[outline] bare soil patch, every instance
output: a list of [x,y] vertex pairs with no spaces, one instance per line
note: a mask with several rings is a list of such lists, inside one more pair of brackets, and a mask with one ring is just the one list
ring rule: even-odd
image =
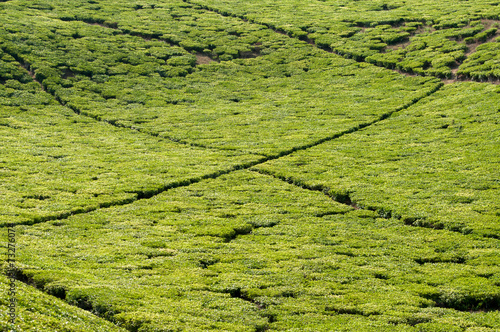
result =
[[197,65],[208,64],[216,61],[214,60],[208,56],[204,54],[199,53],[195,55],[197,60],[196,63]]

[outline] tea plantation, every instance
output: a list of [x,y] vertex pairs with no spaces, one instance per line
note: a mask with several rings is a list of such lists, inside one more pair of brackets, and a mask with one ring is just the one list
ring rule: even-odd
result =
[[2,252],[0,283],[0,331],[122,331],[145,332],[188,331],[325,331],[500,332],[500,30],[500,1],[332,0],[297,1],[237,0],[0,0],[0,237]]

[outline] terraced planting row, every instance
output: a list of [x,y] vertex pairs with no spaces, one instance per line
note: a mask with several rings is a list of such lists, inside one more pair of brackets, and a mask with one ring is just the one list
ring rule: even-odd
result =
[[[159,59],[148,53],[141,58],[138,54],[142,49],[156,45],[154,41],[146,41],[139,37],[115,35],[113,29],[76,22],[64,22],[26,11],[19,12],[6,10],[3,16],[7,28],[2,36],[3,61],[6,69],[2,76],[4,114],[5,148],[12,156],[3,162],[8,164],[6,176],[6,222],[29,222],[54,218],[151,195],[165,188],[263,160],[263,156],[249,154],[262,154],[270,158],[289,153],[295,149],[314,144],[379,120],[392,112],[405,107],[435,90],[440,86],[434,79],[399,77],[391,72],[351,62],[329,54],[320,57],[321,52],[304,43],[291,41],[267,56],[196,67],[188,77],[163,77],[155,72],[138,74],[132,68],[146,66]],[[124,61],[113,57],[127,55],[143,59],[134,66],[129,64],[128,71],[118,74],[112,69],[124,65]],[[104,67],[90,66],[95,72],[84,74],[75,62],[86,63],[101,62]],[[295,53],[301,60],[287,58],[295,44],[301,48]],[[42,91],[22,66],[26,67],[48,93]],[[189,144],[223,149],[209,151],[188,146]],[[168,99],[172,97],[188,100],[173,105]],[[71,37],[75,29],[79,29],[80,39]],[[186,143],[181,147],[163,138]],[[263,73],[269,76],[264,85],[260,79]],[[182,50],[172,48],[181,54],[170,59],[183,58]],[[313,67],[307,73],[297,65]],[[282,75],[287,71],[300,71],[295,75]],[[65,174],[64,180],[53,175]],[[317,102],[318,98],[324,99],[320,106]],[[95,45],[107,45],[99,50]],[[67,76],[68,71],[79,74]],[[40,126],[42,122],[53,126]],[[318,88],[329,84],[327,89]]]
[[500,182],[498,176],[500,156],[500,110],[499,88],[494,85],[475,83],[462,83],[447,86],[408,109],[387,120],[360,131],[277,160],[256,166],[261,171],[300,185],[319,189],[340,200],[347,200],[356,206],[378,211],[382,216],[395,217],[410,225],[446,228],[466,233],[472,232],[498,238],[500,210],[498,199],[500,192]]
[[[5,331],[84,331],[107,332],[126,332],[127,330],[119,327],[102,318],[97,317],[91,313],[71,305],[62,300],[56,298],[32,287],[19,282],[16,287],[17,309],[16,313],[17,317],[16,327],[10,328],[9,323],[8,308],[9,300],[4,296],[0,297],[0,326]],[[0,292],[7,295],[9,282],[4,275],[0,275]]]
[[349,2],[313,1],[305,4],[294,0],[283,1],[279,3],[264,1],[232,1],[186,0],[186,3],[199,5],[204,9],[266,25],[293,37],[309,41],[323,48],[333,51],[346,57],[413,74],[434,76],[451,79],[471,79],[479,81],[490,80],[497,81],[500,77],[498,62],[497,42],[500,12],[497,2],[485,1],[476,1],[469,3],[450,1],[389,1],[383,2],[363,1]]
[[[480,34],[493,27],[496,8],[489,3],[433,4],[424,20],[412,20],[431,3],[381,4],[363,1],[339,3],[322,2],[236,3],[198,1],[201,6],[181,1],[34,1],[12,0],[0,4],[0,65],[1,205],[2,247],[7,247],[7,225],[15,224],[17,296],[16,326],[8,323],[8,279],[0,277],[0,328],[7,331],[441,331],[490,332],[500,330],[499,209],[498,163],[500,150],[498,86],[485,83],[457,83],[445,86],[435,77],[407,77],[387,69],[341,57],[309,45],[307,38],[331,38],[334,26],[343,31],[360,30],[343,38],[364,49],[356,35],[378,35],[416,23],[408,31],[413,44],[431,24],[430,38],[450,38],[449,32],[466,44],[465,30]],[[317,37],[296,32],[298,21],[320,31]],[[398,16],[405,22],[399,27],[389,17]],[[2,262],[4,274],[9,274],[8,262]],[[267,12],[252,12],[257,4]],[[276,33],[277,28],[296,38]],[[369,21],[352,21],[368,15]],[[319,29],[329,23],[329,33]]]
[[[99,207],[130,202],[138,198],[149,196],[168,187],[181,185],[223,172],[246,163],[258,161],[259,157],[232,151],[210,151],[162,140],[124,128],[119,128],[78,115],[66,107],[62,107],[52,96],[42,91],[36,82],[21,83],[12,79],[0,86],[2,97],[0,130],[2,134],[2,206],[1,223],[31,223],[52,219],[62,218],[73,213],[82,213]],[[17,67],[10,56],[3,54],[2,58],[13,67],[11,74],[29,80],[29,75]]]
[[396,220],[387,220],[370,211],[359,210],[337,203],[317,192],[309,192],[271,177],[248,171],[238,171],[219,178],[168,191],[149,200],[141,200],[124,207],[115,207],[68,218],[62,222],[51,222],[17,228],[21,267],[33,283],[50,294],[98,314],[132,331],[202,330],[237,331],[361,330],[366,331],[434,331],[438,328],[449,331],[494,331],[500,328],[497,308],[500,301],[498,250],[499,241],[440,230],[408,227]]
[[[150,61],[164,62],[149,51],[136,64],[125,66],[126,72],[116,73],[114,68],[124,66],[125,59],[117,58],[116,54],[136,53],[138,47],[152,49],[158,46],[158,41],[145,41],[139,37],[113,35],[114,30],[77,22],[66,22],[41,16],[29,18],[29,26],[19,17],[9,15],[4,18],[10,31],[3,35],[3,49],[30,68],[41,83],[64,104],[81,113],[122,126],[132,127],[151,134],[193,144],[209,147],[245,151],[269,156],[306,144],[313,144],[319,140],[372,121],[408,105],[434,91],[438,85],[437,80],[430,78],[405,78],[395,73],[327,54],[303,42],[287,38],[266,29],[266,34],[272,34],[274,50],[270,54],[251,59],[244,59],[198,66],[194,72],[186,77],[164,77],[153,67],[140,74],[134,67],[148,68]],[[80,71],[74,63],[83,57],[82,61],[102,63],[101,58],[107,59],[103,68],[93,65],[88,73]],[[84,37],[75,39],[69,36],[76,30]],[[107,49],[99,50],[93,45],[105,43]],[[64,77],[67,69],[76,74],[71,77]],[[36,49],[43,49],[43,54],[38,55]],[[117,52],[107,53],[116,48]],[[82,54],[88,54],[87,60]]]

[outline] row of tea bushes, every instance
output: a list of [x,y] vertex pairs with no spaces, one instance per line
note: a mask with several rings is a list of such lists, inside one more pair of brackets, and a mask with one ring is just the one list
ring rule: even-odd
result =
[[[337,3],[285,1],[267,4],[275,9],[256,14],[282,22],[281,15],[291,20],[278,28],[298,38],[289,38],[261,25],[214,13],[185,2],[135,1],[11,1],[0,3],[0,133],[2,140],[1,224],[17,222],[18,266],[24,273],[19,277],[47,293],[131,331],[426,331],[494,332],[500,329],[500,275],[498,253],[498,118],[497,87],[484,84],[467,84],[444,87],[436,78],[410,78],[373,65],[340,58],[298,40],[322,29],[322,25],[309,25],[305,17],[322,17],[322,24],[330,22],[364,47],[363,33],[374,41],[369,46],[379,51],[384,43],[396,43],[417,32],[419,24],[396,26],[399,19],[429,11],[434,29],[457,29],[460,38],[483,38],[483,31],[466,37],[467,21],[495,14],[497,9],[484,0],[467,3],[412,1],[407,5],[366,1]],[[56,301],[49,307],[50,298],[20,285],[35,300],[29,308],[21,294],[19,322],[21,330],[77,330],[89,331],[115,328]],[[233,11],[263,5],[260,1],[238,4]],[[200,51],[219,61],[200,65]],[[243,59],[249,50],[257,58]],[[440,51],[455,44],[442,43]],[[252,171],[235,170],[253,165]],[[3,245],[8,232],[1,232]],[[274,21],[260,22],[278,27]],[[340,11],[336,17],[328,8]]]
[[[1,224],[12,223],[30,223],[67,216],[73,213],[80,213],[103,206],[126,203],[141,197],[151,195],[167,187],[181,185],[223,172],[250,162],[256,162],[259,157],[239,153],[235,151],[212,151],[180,144],[160,139],[77,115],[70,109],[62,106],[50,95],[44,92],[38,84],[32,81],[25,83],[10,79],[11,74],[3,74],[6,84],[0,84],[0,133],[2,137],[2,157],[0,164],[2,168],[1,205]],[[30,75],[18,67],[12,67],[12,74],[28,79]]]
[[478,46],[475,53],[469,56],[459,68],[456,75],[461,75],[470,78],[483,81],[491,79],[496,80],[500,79],[500,67],[499,63],[500,57],[500,43],[496,41],[494,42],[486,43]]
[[[460,77],[471,78],[475,80],[484,80],[490,78],[496,79],[494,70],[495,48],[495,43],[488,43],[478,46],[471,55],[472,48],[471,44],[484,42],[496,34],[497,28],[488,28],[492,23],[483,19],[484,24],[479,21],[473,21],[470,25],[463,28],[451,28],[421,33],[413,37],[402,47],[396,47],[383,53],[374,54],[366,58],[366,61],[377,65],[400,70],[421,75],[430,75],[442,78],[453,78],[452,69],[459,67],[456,74]],[[485,61],[489,64],[481,66]]]
[[[121,332],[126,332],[127,330],[119,327],[102,318],[97,317],[90,313],[44,293],[20,282],[16,282],[15,290],[16,308],[16,317],[15,324],[10,323],[10,318],[7,314],[9,311],[9,297],[5,296],[0,297],[0,330],[12,332],[65,331]],[[0,275],[0,294],[7,294],[10,286],[10,281],[4,275]]]
[[[43,10],[23,1],[12,1],[4,6],[11,13],[33,13],[32,15],[41,15],[66,21],[80,21],[108,27],[115,30],[114,33],[123,33],[140,36],[149,39],[159,39],[180,47],[190,52],[196,52],[205,54],[216,60],[229,60],[240,57],[251,57],[258,56],[261,51],[265,51],[273,38],[266,35],[264,26],[255,24],[245,23],[240,20],[221,16],[214,13],[199,11],[179,0],[162,3],[140,5],[135,2],[100,1],[97,6],[86,1],[74,0],[65,2],[43,1],[38,2],[51,10]],[[84,27],[76,25],[72,33],[73,38],[84,38],[86,33]],[[162,50],[154,50],[162,53]]]
[[498,139],[500,126],[498,90],[497,86],[478,83],[462,83],[455,85],[449,85],[398,115],[365,129],[341,138],[256,167],[261,170],[285,179],[310,186],[321,186],[333,196],[347,197],[358,206],[376,210],[382,215],[400,217],[407,224],[449,229],[498,237],[500,211],[497,204],[500,186],[498,176],[500,146]]
[[494,331],[500,328],[500,316],[496,309],[500,303],[500,272],[496,253],[500,241],[447,231],[406,226],[395,219],[380,219],[375,212],[353,208],[333,201],[321,192],[305,190],[269,176],[247,171],[238,171],[186,187],[173,189],[148,200],[141,200],[123,207],[114,207],[72,217],[62,222],[17,227],[20,265],[29,279],[41,289],[91,311],[128,329],[142,332],[164,330],[205,331],[328,331],[339,329],[346,331]]
[[346,1],[341,2],[321,1],[305,3],[299,0],[288,0],[277,3],[263,0],[248,2],[238,0],[234,1],[224,0],[185,0],[189,4],[198,4],[203,8],[207,8],[218,12],[224,15],[233,15],[276,27],[292,34],[301,35],[300,30],[307,33],[316,32],[341,36],[347,38],[351,37],[360,28],[370,28],[385,24],[396,25],[405,22],[425,22],[437,29],[464,27],[470,21],[480,18],[497,19],[500,11],[496,4],[486,0],[480,0],[468,3],[460,3],[450,0],[436,2],[431,0],[420,1],[416,0],[408,0],[403,3],[394,1],[376,2],[364,0],[354,2]]
[[[491,20],[499,20],[500,10],[488,1],[478,1],[466,4],[449,1],[407,1],[403,3],[393,3],[375,4],[371,1],[358,1],[354,3],[342,3],[318,2],[305,4],[295,0],[283,1],[277,4],[260,1],[253,2],[233,1],[191,0],[186,2],[199,4],[204,8],[216,11],[224,15],[232,15],[258,23],[264,24],[284,32],[293,37],[312,40],[320,47],[330,49],[344,56],[361,61],[367,61],[376,65],[420,75],[429,75],[441,78],[451,78],[453,69],[465,59],[469,49],[468,44],[484,42],[496,33],[498,25],[491,27]],[[480,73],[470,74],[464,71],[467,77],[478,80],[497,77],[483,67]]]
[[[1,17],[8,23],[9,31],[1,35],[3,49],[21,61],[29,64],[35,75],[51,94],[76,111],[94,118],[180,141],[209,147],[243,151],[274,156],[305,145],[309,145],[377,120],[426,96],[439,86],[438,79],[405,77],[393,72],[323,52],[306,43],[277,34],[267,28],[267,32],[275,38],[267,53],[253,59],[238,59],[197,66],[187,77],[169,77],[158,72],[163,66],[160,54],[150,51],[158,46],[159,41],[148,41],[138,37],[113,34],[113,29],[99,26],[88,26],[80,31],[80,38],[71,38],[72,31],[86,24],[79,22],[66,22],[41,15],[23,17],[22,12],[15,15]],[[83,73],[77,63],[86,64],[90,71]],[[179,55],[167,60],[187,59],[190,55]],[[129,63],[133,54],[136,62]],[[171,50],[166,44],[163,51]]]

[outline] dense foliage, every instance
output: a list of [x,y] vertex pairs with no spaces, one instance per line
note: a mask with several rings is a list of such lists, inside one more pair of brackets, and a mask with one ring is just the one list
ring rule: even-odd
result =
[[[248,162],[257,161],[258,157],[231,151],[213,151],[179,144],[101,122],[74,113],[71,109],[62,106],[50,95],[42,91],[40,86],[31,80],[27,72],[15,67],[5,77],[5,84],[0,85],[0,130],[2,137],[2,160],[1,223],[30,223],[58,218],[95,209],[99,207],[126,203],[182,183],[197,181],[204,177],[211,176]],[[6,78],[10,76],[19,77],[27,83]],[[3,54],[3,59],[11,59],[8,55]]]
[[376,211],[383,216],[399,218],[406,224],[450,229],[464,233],[471,232],[497,238],[500,233],[498,198],[500,194],[500,185],[498,174],[500,167],[500,107],[499,90],[498,86],[475,83],[460,83],[447,86],[424,100],[387,120],[338,139],[256,167],[262,171],[310,187],[319,187],[333,197],[346,197],[357,206]]
[[[278,2],[262,0],[257,1],[227,0],[186,0],[187,3],[194,3],[226,15],[233,15],[266,25],[297,38],[314,41],[318,46],[331,50],[347,57],[389,68],[422,75],[431,75],[443,78],[471,78],[477,80],[498,80],[500,76],[497,64],[497,53],[483,51],[495,49],[500,10],[496,1],[482,0],[469,2],[448,0],[443,1],[421,0],[399,1],[374,1],[370,0],[350,1],[313,1],[305,3],[299,0],[282,1]],[[482,50],[481,55],[473,56],[473,64],[465,59],[474,52],[477,43],[489,42]]]
[[[268,44],[268,54],[256,58],[227,61],[194,67],[195,58],[185,66],[182,61],[190,55],[177,55],[167,59],[155,49],[159,48],[165,53],[177,54],[178,49],[162,42],[126,35],[114,35],[115,30],[99,26],[90,26],[81,22],[68,22],[44,17],[27,21],[10,14],[2,19],[10,29],[3,34],[4,50],[26,64],[47,90],[63,103],[80,113],[152,134],[198,145],[269,155],[273,155],[307,143],[311,144],[323,138],[374,120],[424,96],[437,87],[437,80],[430,78],[411,79],[386,70],[346,60],[319,50],[304,42],[293,40],[266,29],[260,42],[264,46]],[[177,68],[185,72],[165,76],[169,62],[174,60],[182,64]],[[70,37],[77,30],[79,38]],[[44,49],[40,55],[38,49]],[[131,55],[135,57],[132,64]]]
[[[0,297],[0,325],[4,331],[21,331],[25,332],[58,331],[81,331],[110,332],[126,332],[127,330],[119,327],[101,318],[68,304],[61,300],[33,288],[22,283],[18,283],[16,292],[18,308],[16,322],[15,326],[11,326],[12,330],[7,330],[9,316],[5,315],[8,311],[7,306],[8,302],[5,296]],[[0,275],[0,292],[6,295],[8,282],[4,275]]]
[[0,3],[0,240],[6,252],[7,224],[16,224],[17,325],[9,325],[6,314],[8,279],[0,277],[0,329],[12,331],[332,331],[491,332],[500,330],[500,139],[499,87],[489,83],[456,82],[444,85],[441,79],[495,80],[499,78],[497,36],[500,2],[489,0],[463,1],[352,1],[126,0],[8,0]]
[[73,304],[82,305],[128,329],[141,331],[174,330],[199,331],[203,330],[248,331],[265,330],[331,330],[335,329],[373,331],[432,331],[435,326],[450,331],[464,327],[489,327],[488,332],[498,328],[498,312],[487,312],[500,304],[498,241],[440,230],[408,227],[394,219],[387,220],[370,211],[358,210],[335,202],[320,192],[307,191],[268,176],[246,171],[239,171],[229,175],[169,191],[148,200],[142,200],[125,207],[116,207],[70,218],[65,221],[19,228],[25,272],[38,287]]

